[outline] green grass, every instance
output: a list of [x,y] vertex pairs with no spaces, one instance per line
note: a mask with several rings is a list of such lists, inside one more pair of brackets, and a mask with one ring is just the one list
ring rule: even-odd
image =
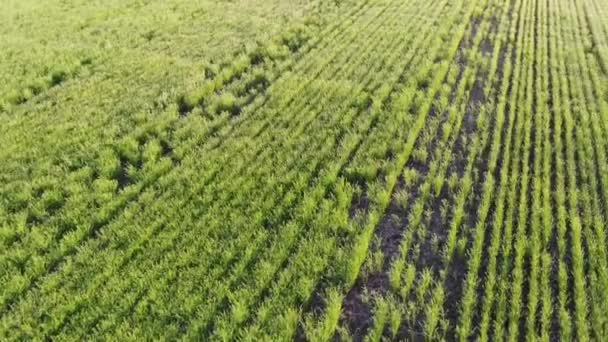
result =
[[608,6],[599,0],[455,0],[347,0],[107,1],[100,3],[78,0],[37,2],[5,0],[0,13],[0,340],[164,340],[259,341],[510,340],[604,340],[608,335],[604,313],[608,307],[608,267],[605,230],[608,217],[608,49]]

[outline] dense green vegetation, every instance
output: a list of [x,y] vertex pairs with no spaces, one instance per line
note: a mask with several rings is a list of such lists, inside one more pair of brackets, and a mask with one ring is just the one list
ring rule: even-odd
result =
[[608,206],[608,5],[598,0],[407,0],[359,0],[103,1],[8,1],[0,12],[0,340],[208,340],[215,341],[344,340],[367,341],[394,340],[605,340],[608,336],[608,259],[605,228]]

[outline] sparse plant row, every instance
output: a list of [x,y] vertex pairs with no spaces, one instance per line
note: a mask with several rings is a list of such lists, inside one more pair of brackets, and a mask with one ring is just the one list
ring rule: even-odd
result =
[[[521,43],[522,36],[515,33],[522,31],[523,22],[518,14],[522,4],[520,0],[506,6],[503,13],[505,24],[505,32],[500,34],[506,44],[505,61],[503,66],[502,79],[497,79],[497,89],[494,95],[498,102],[495,110],[497,114],[496,131],[492,147],[502,142],[503,153],[499,175],[500,179],[496,197],[496,207],[491,224],[491,237],[487,253],[489,260],[487,264],[482,301],[479,302],[480,318],[478,338],[482,341],[488,341],[490,333],[489,329],[492,311],[497,300],[496,296],[497,286],[501,284],[496,280],[500,277],[496,274],[498,265],[497,257],[501,247],[501,241],[508,241],[510,246],[511,226],[503,223],[504,214],[504,204],[508,189],[515,189],[516,185],[507,186],[513,179],[517,179],[517,175],[513,172],[518,164],[518,154],[515,152],[515,159],[509,167],[511,156],[511,144],[513,140],[514,125],[516,118],[516,108],[515,101],[518,90],[520,71],[521,48],[516,43],[516,39]],[[461,311],[461,321],[471,320],[472,313],[469,308],[469,312]],[[497,58],[503,41],[499,41],[495,44],[494,54]],[[506,127],[502,128],[507,114],[509,120]],[[500,136],[498,129],[504,129],[504,138]],[[491,84],[486,84],[489,88],[494,89]],[[507,103],[512,104],[507,111]],[[468,289],[469,296],[473,289]],[[510,167],[512,171],[508,179]],[[507,16],[512,20],[506,20]]]
[[[454,331],[454,327],[449,326],[450,322],[445,318],[444,303],[445,305],[446,295],[444,286],[449,272],[447,269],[450,265],[444,265],[444,268],[439,270],[439,279],[434,279],[429,289],[429,298],[424,300],[425,296],[417,295],[416,307],[427,307],[424,311],[424,337],[433,339],[444,336],[450,331]],[[472,57],[468,64],[463,76],[465,80],[465,86],[460,88],[456,98],[460,103],[462,113],[460,117],[463,117],[467,107],[472,99],[468,98],[471,96],[470,87],[466,84],[472,84],[480,71],[487,67],[490,62],[489,60],[478,60],[481,53],[478,49],[481,42],[489,33],[489,20],[492,13],[486,11],[486,16],[481,24],[477,35],[469,53]],[[474,142],[471,147],[469,156],[474,155],[476,149],[482,149],[484,145],[483,141],[487,140],[489,132],[485,124],[488,107],[482,106],[479,110],[477,120],[478,131],[475,131],[471,139]],[[447,155],[442,158],[448,162],[444,164],[444,173],[451,161]],[[489,99],[490,87],[482,87],[488,91],[484,96]],[[401,248],[401,255],[408,252],[405,248]],[[465,134],[460,132],[459,127],[456,130],[456,134]],[[437,251],[438,255],[445,255],[441,251]],[[412,259],[412,264],[416,265],[417,261]],[[466,183],[467,178],[464,178],[462,184]],[[428,227],[422,227],[423,230],[428,230]],[[400,277],[397,273],[393,278]],[[449,148],[445,153],[451,153]],[[420,279],[424,284],[424,277]],[[454,138],[453,144],[457,138]],[[424,269],[422,275],[424,276]]]
[[[515,138],[507,138],[507,145],[514,141],[514,158],[510,180],[513,184],[505,189],[505,185],[508,170],[501,171],[501,187],[499,191],[499,199],[503,196],[503,192],[510,188],[510,192],[508,196],[506,216],[507,220],[504,227],[505,233],[504,239],[502,272],[500,277],[497,302],[497,313],[495,333],[495,338],[503,338],[503,330],[505,298],[506,289],[504,283],[507,279],[505,275],[508,271],[511,242],[512,223],[511,219],[514,208],[516,184],[520,182],[518,178],[519,152],[517,151],[522,145],[520,141],[524,118],[521,117],[526,106],[522,96],[528,88],[524,88],[526,79],[529,83],[532,78],[529,74],[530,64],[516,62],[515,67],[512,90],[510,96],[509,117],[510,115],[509,134],[515,129]],[[531,23],[526,13],[520,13],[516,17],[524,17],[519,19],[519,26],[516,45],[514,47],[518,54],[516,60],[520,60],[524,56],[532,56],[529,52],[530,44],[530,36],[524,34],[524,27],[531,31]],[[482,333],[487,339],[489,312],[492,298],[489,297],[487,307],[484,303],[484,327]],[[494,228],[498,230],[502,222],[496,222],[502,220],[503,212],[503,203],[499,202],[494,219]],[[488,282],[486,286],[486,294],[493,297],[492,289],[488,287],[493,285],[494,268],[489,266]],[[522,195],[527,193],[525,183],[522,187]],[[530,10],[530,3],[524,3],[522,6]],[[524,156],[522,163],[526,164],[529,160]],[[514,30],[510,40],[515,41]],[[528,109],[532,102],[527,102]],[[505,92],[502,98],[506,98],[507,94]],[[525,70],[529,73],[521,74]],[[506,170],[510,166],[504,166]],[[524,81],[517,78],[522,77]]]
[[[587,323],[587,303],[586,284],[583,267],[584,263],[584,257],[582,243],[582,226],[581,219],[579,215],[579,190],[577,186],[577,167],[575,164],[575,149],[576,144],[573,137],[575,128],[573,115],[576,109],[575,102],[575,93],[574,84],[570,85],[567,83],[564,87],[566,102],[567,106],[564,106],[564,121],[566,129],[567,167],[567,172],[568,186],[571,190],[568,200],[568,209],[570,217],[570,264],[572,268],[572,299],[574,304],[573,323],[573,328],[575,336],[581,340],[589,340],[589,333]],[[564,41],[567,41],[569,35],[567,17],[563,15],[565,5],[559,1],[556,5],[561,14],[561,35],[559,38],[559,46],[563,49],[565,46]],[[564,63],[566,67],[562,70],[567,77],[568,82],[575,81],[571,78],[572,66],[568,63]],[[566,54],[564,57],[567,61],[569,57]]]
[[561,52],[558,48],[559,38],[557,4],[552,0],[549,4],[549,28],[550,51],[554,53],[554,58],[550,58],[552,87],[551,95],[552,99],[553,131],[555,158],[555,188],[554,195],[557,214],[555,218],[556,224],[557,264],[557,300],[554,318],[559,324],[559,336],[565,339],[571,339],[572,332],[571,321],[571,315],[568,309],[570,299],[569,294],[569,282],[568,265],[566,261],[567,248],[568,213],[565,192],[571,193],[566,186],[565,174],[566,160],[566,153],[563,142],[562,124],[563,126],[562,94],[566,93],[565,89],[566,85],[561,75],[564,69],[564,59]]
[[[454,266],[450,265],[451,259],[445,263],[445,267],[440,274],[440,278],[432,291],[430,302],[435,309],[428,307],[427,316],[434,319],[429,319],[429,323],[426,327],[427,334],[438,322],[446,299],[443,288],[446,284],[446,278],[450,273],[449,268]],[[485,106],[480,109],[480,116],[478,120],[478,124],[481,130],[479,134],[482,139],[474,138],[475,144],[472,148],[465,177],[470,177],[471,165],[476,156],[484,149],[485,143],[489,138],[490,131],[481,123],[485,122],[484,118],[484,114],[489,108]],[[491,175],[496,164],[498,150],[496,147],[501,140],[500,134],[502,125],[504,121],[504,105],[503,107],[503,114],[498,116],[495,125],[496,131],[493,136],[494,143],[491,147],[491,152],[489,157],[488,175]],[[477,231],[479,235],[479,228],[484,224],[487,214],[484,214],[491,202],[487,197],[493,187],[493,182],[485,182],[481,205],[482,211],[478,214]],[[462,338],[466,339],[470,333],[468,332],[470,325],[470,312],[465,303],[465,306],[458,319],[460,325],[454,331]],[[480,254],[480,250],[479,245],[473,245],[474,251],[469,254],[471,257],[470,262],[474,262],[479,265],[480,260],[474,261],[475,256]],[[467,301],[465,296],[470,296],[471,290],[470,286],[465,288],[465,293],[462,302],[471,304],[475,302],[471,300]],[[486,83],[486,91],[485,98],[491,98],[490,86],[489,88]],[[511,67],[508,63],[505,67],[505,72],[508,76]],[[450,244],[446,244],[443,255],[445,256]],[[510,4],[506,3],[504,9],[505,13]],[[478,236],[478,241],[484,239]],[[458,220],[458,215],[453,217]],[[468,284],[471,284],[470,277]],[[506,23],[501,21],[501,25]],[[456,221],[452,221],[452,226]],[[469,268],[475,268],[470,265]],[[494,50],[499,52],[501,50]],[[508,84],[508,77],[506,79]]]
[[[391,157],[395,151],[403,148],[402,146],[406,137],[400,135],[401,131],[396,132],[382,127],[378,127],[378,132],[374,132],[374,137],[366,142],[373,147],[361,150],[367,154],[362,153],[355,155],[352,163],[354,167],[348,168],[345,171],[346,177],[354,179],[361,178],[369,182],[377,176],[382,177],[388,173],[395,171],[389,168],[395,164],[385,163],[377,173],[368,171],[375,168],[378,160],[386,156]],[[403,95],[393,100],[396,105],[406,105],[416,98],[420,99],[425,97],[419,96],[429,84],[428,77],[433,67],[429,59],[423,66],[423,68],[419,76],[408,90],[407,88]],[[448,128],[453,126],[446,125],[446,130],[442,131],[442,140],[447,141],[450,135]],[[439,110],[447,108],[448,97],[442,99],[438,105]],[[455,70],[447,75],[455,81],[462,76]],[[419,158],[424,161],[424,155],[429,153],[421,150]],[[455,118],[455,110],[449,112],[451,121]],[[440,55],[441,60],[445,62],[449,60],[445,55]],[[413,101],[413,106],[420,106],[420,103]],[[479,43],[481,39],[478,35],[475,43]],[[472,80],[467,86],[472,87]],[[445,37],[445,34],[440,34],[439,37]],[[422,86],[423,90],[418,89]]]
[[[506,54],[506,62],[503,66],[503,79],[497,79],[500,91],[497,95],[498,103],[495,109],[497,116],[489,160],[490,160],[487,176],[483,194],[475,230],[475,239],[469,253],[468,275],[464,281],[460,313],[458,320],[460,323],[456,331],[461,339],[468,340],[472,329],[473,309],[478,305],[480,312],[479,339],[483,341],[487,340],[491,306],[494,299],[494,293],[496,261],[502,235],[502,225],[504,202],[506,196],[510,162],[511,158],[510,153],[511,137],[515,116],[513,112],[509,112],[509,121],[503,138],[500,133],[503,129],[505,118],[505,112],[512,69],[511,57],[515,52],[515,47],[509,45]],[[478,274],[476,270],[480,267],[482,251],[480,242],[484,240],[482,228],[488,215],[487,211],[490,201],[487,196],[493,191],[493,173],[500,149],[503,150],[499,175],[498,193],[495,197],[496,201],[491,233],[491,240],[487,253],[489,260],[486,272],[484,295],[481,300],[473,298],[478,294]],[[503,18],[504,31],[514,33],[518,23],[517,19],[507,20],[510,7],[519,8],[521,1],[512,4],[504,3]],[[491,84],[486,84],[486,98],[490,98],[494,92],[489,90],[494,89]],[[500,51],[501,44],[497,43],[493,52],[497,55]],[[516,64],[515,76],[519,74],[517,68]],[[501,34],[507,35],[501,29]]]
[[524,74],[521,88],[522,92],[522,97],[519,104],[522,116],[523,135],[522,148],[523,155],[521,161],[522,167],[519,181],[521,185],[516,211],[516,226],[512,274],[512,279],[509,292],[511,304],[509,310],[506,333],[508,341],[516,341],[522,333],[525,337],[525,332],[520,331],[521,316],[526,304],[525,301],[524,284],[526,273],[524,266],[525,259],[528,254],[530,244],[527,236],[532,234],[531,229],[538,229],[538,226],[531,227],[528,222],[531,212],[528,204],[534,200],[530,198],[534,191],[533,186],[534,178],[533,173],[536,169],[532,168],[530,156],[532,151],[532,144],[534,108],[534,98],[524,94],[531,94],[534,88],[536,55],[535,50],[535,36],[536,32],[535,21],[535,16],[537,12],[537,6],[531,1],[527,3],[528,8],[524,20],[528,22],[528,28],[525,32],[523,44],[524,53],[523,54]]
[[[455,201],[452,219],[450,223],[445,247],[443,253],[444,265],[450,265],[456,246],[459,229],[465,217],[465,205],[469,199],[472,188],[472,176],[476,158],[479,158],[482,150],[489,138],[489,133],[482,132],[479,139],[474,139],[472,148],[466,163],[465,170],[461,184],[461,188]],[[491,136],[493,140],[493,149],[497,149],[501,140],[500,134],[496,134],[502,131],[502,127],[504,123],[504,103],[498,107],[503,108],[501,111],[499,108],[494,127],[496,133]],[[505,70],[509,70],[509,65],[507,62]],[[505,83],[508,77],[504,77],[502,82]],[[497,152],[490,154],[495,156]],[[479,118],[483,121],[482,117]]]
[[[419,241],[411,247],[405,248],[410,240],[410,232],[414,227],[408,224],[410,229],[401,246],[402,254],[406,250],[412,250],[407,254],[412,254],[414,259],[405,263],[400,259],[394,263],[389,278],[392,288],[407,302],[403,304],[396,304],[397,308],[407,307],[404,313],[403,309],[390,309],[390,322],[385,322],[381,316],[374,320],[374,327],[370,332],[369,339],[376,340],[382,333],[384,325],[390,323],[390,331],[393,337],[397,333],[414,338],[424,337],[429,338],[438,338],[447,334],[450,330],[448,321],[443,317],[444,313],[442,308],[445,298],[445,290],[441,283],[437,284],[433,279],[432,272],[426,268],[419,272],[420,276],[416,277],[416,259],[421,246]],[[422,330],[408,328],[407,326],[414,327],[420,324],[420,319],[415,318],[422,314],[427,317]],[[416,289],[412,294],[414,301],[407,301],[408,296],[413,287],[414,278],[418,278]],[[385,299],[392,303],[391,307],[402,300],[396,300],[393,295]],[[437,249],[433,237],[429,242],[432,248]],[[423,228],[418,234],[422,236],[426,235]],[[406,327],[400,327],[402,320],[407,323]],[[444,275],[446,271],[440,269],[440,275]],[[425,307],[424,312],[418,312]],[[442,210],[447,209],[442,206]]]
[[[432,106],[434,97],[439,90],[444,79],[449,69],[448,63],[440,65],[442,72],[437,74],[430,83],[429,90],[429,94],[424,102],[420,103],[418,113],[422,113],[417,119],[413,127],[415,134],[409,135],[402,151],[394,158],[396,163],[397,167],[391,169],[392,173],[385,175],[385,181],[388,186],[388,189],[392,189],[400,172],[410,156],[416,140],[424,124],[427,114]],[[363,235],[362,239],[353,246],[353,252],[358,251],[366,251],[375,225],[379,219],[379,215],[372,212],[370,217],[372,220],[367,222],[366,226],[371,228],[365,230],[366,234]],[[458,45],[466,30],[466,24],[469,22],[472,12],[469,8],[465,15],[466,20],[464,21],[465,25],[460,26],[459,30],[455,35],[448,50],[450,52],[447,57],[452,59],[458,49]],[[352,260],[352,270],[356,270],[352,275],[346,278],[346,284],[350,287],[355,279],[363,259],[358,257],[350,260]],[[364,246],[367,248],[358,247],[356,246]],[[359,257],[362,254],[356,253]],[[378,208],[383,208],[386,206],[381,206]],[[382,212],[384,210],[376,209]],[[475,4],[470,7],[474,8]]]
[[[445,133],[445,127],[449,128],[453,122],[454,115],[446,116],[446,106],[441,104],[448,102],[458,75],[458,67],[453,65],[450,70],[446,78],[448,83],[443,86],[439,92],[434,103],[434,113],[427,123],[416,144],[415,152],[413,152],[413,158],[407,163],[424,163],[428,161],[429,157],[433,160],[428,172],[435,174],[438,170],[438,165],[437,160],[442,160],[438,157],[437,150],[434,150],[436,157],[428,156],[427,149],[432,149],[434,145],[438,143],[441,135],[439,129],[441,123]],[[426,179],[427,171],[417,171],[413,168],[404,172],[403,178],[404,188],[398,191],[406,197],[394,195],[393,200],[397,201],[398,196],[399,205],[406,209],[413,198],[409,198],[408,194],[409,190],[416,190],[413,188],[418,182],[418,178]],[[334,311],[334,308],[327,308],[322,322],[316,323],[313,315],[306,317],[305,324],[305,332],[311,339],[333,333],[333,328],[329,328],[327,322],[332,317],[330,311]],[[345,330],[348,327],[340,326],[338,328],[341,334],[359,334],[359,332]],[[382,258],[386,259],[381,250],[374,254],[367,257],[376,260],[378,255]],[[366,209],[365,207],[358,210],[354,215],[364,215]],[[335,310],[340,310],[342,303],[334,304]],[[425,195],[427,195],[432,187],[426,187]],[[365,280],[366,275],[362,273],[361,277]],[[342,320],[342,323],[346,324],[350,322]],[[443,139],[450,138],[446,134]],[[456,113],[452,109],[449,113]],[[367,292],[367,287],[362,289]],[[400,105],[405,102],[399,101]],[[392,140],[399,140],[398,137]],[[365,333],[361,329],[358,331]],[[367,281],[362,280],[363,284]],[[399,225],[402,223],[394,223]]]
[[[443,296],[441,296],[441,291],[438,291],[434,293],[439,295],[435,295],[434,299],[439,299],[440,303],[442,300]],[[431,300],[431,304],[433,301],[434,300]],[[429,312],[433,312],[431,311],[433,310],[429,311]]]
[[[445,172],[445,169],[447,169],[447,163],[442,164],[443,163],[432,163],[436,166],[431,168],[431,173],[435,174],[436,171],[441,171]],[[460,90],[465,89],[465,84],[471,84],[471,80],[474,79],[475,72],[470,77],[465,78],[461,85]],[[423,192],[429,195],[430,193],[431,185],[432,183],[430,181],[435,179],[431,177],[424,188],[428,190]],[[447,158],[449,161],[449,148],[445,150],[448,155],[435,159],[438,160],[442,160]],[[457,124],[452,120],[445,122],[444,127],[454,124]],[[422,201],[423,204],[425,198],[426,200],[426,196],[422,196],[425,197]],[[458,132],[458,129],[455,129],[454,132]],[[420,213],[423,211],[416,211]],[[452,145],[448,144],[448,147]],[[440,167],[441,164],[443,167]],[[455,70],[457,69],[452,69]],[[452,141],[453,144],[453,140]]]
[[[387,275],[389,282],[389,289],[398,296],[389,295],[385,298],[376,298],[378,305],[383,305],[384,299],[394,304],[390,315],[396,314],[394,305],[403,306],[401,302],[407,299],[416,276],[415,267],[415,261],[410,262],[405,260],[410,256],[414,259],[418,258],[422,244],[429,234],[424,228],[430,217],[429,213],[432,208],[427,208],[438,195],[437,191],[442,187],[436,187],[436,180],[444,177],[452,157],[451,153],[456,137],[451,135],[437,142],[437,147],[432,151],[432,155],[429,160],[428,172],[424,174],[412,173],[416,169],[404,169],[404,179],[412,178],[411,174],[423,180],[416,190],[418,195],[410,206],[407,221],[407,226],[401,225],[403,231],[397,255],[387,267]],[[399,312],[399,317],[391,317],[391,335],[397,335],[401,329],[402,321],[406,323],[412,322],[416,316],[421,315],[423,307],[410,305],[405,312]],[[446,129],[457,135],[462,121],[462,115],[465,105],[458,101],[451,106],[449,118],[455,117],[455,119],[448,119],[440,126],[445,132]],[[374,324],[367,337],[370,340],[377,340],[382,336],[386,322],[382,316],[374,317]],[[419,280],[422,288],[415,298],[424,299],[428,286],[421,285],[432,279],[432,273],[426,269]],[[464,88],[463,85],[470,81],[470,73],[466,72],[459,84],[458,91]],[[449,93],[441,94],[438,101],[450,96],[451,90]],[[403,269],[407,269],[407,276],[403,276]],[[375,307],[374,311],[381,311],[379,307]],[[449,88],[456,88],[454,83]],[[428,123],[426,129],[432,127]],[[457,67],[451,70],[457,71]],[[412,182],[406,180],[406,184]],[[410,274],[414,278],[409,278]]]
[[549,341],[551,337],[552,319],[554,310],[553,305],[557,298],[556,287],[551,284],[553,278],[552,271],[557,260],[552,254],[552,238],[555,234],[555,221],[553,217],[552,196],[552,181],[551,168],[555,161],[552,151],[553,142],[551,136],[551,128],[554,121],[549,104],[551,102],[550,65],[551,54],[550,53],[548,13],[549,9],[548,2],[540,3],[541,12],[539,24],[540,28],[539,39],[542,43],[539,57],[541,65],[536,77],[540,79],[538,88],[542,90],[541,95],[537,101],[537,108],[543,116],[542,127],[543,134],[542,141],[542,159],[543,157],[541,180],[542,211],[541,218],[542,229],[541,236],[541,258],[539,287],[541,292],[540,317],[540,332],[539,336],[542,341]]
[[[433,160],[428,170],[418,170],[411,166],[405,169],[402,176],[402,184],[397,186],[400,190],[396,190],[391,201],[397,201],[402,209],[409,209],[416,198],[410,196],[410,191],[414,191],[419,188],[420,179],[426,180],[427,173],[437,174],[438,169],[439,149],[432,149],[440,140],[440,127],[449,128],[453,123],[456,110],[450,110],[450,116],[446,115],[447,107],[440,104],[448,102],[456,82],[459,66],[452,65],[446,78],[447,82],[441,89],[435,100],[434,107],[435,112],[428,121],[416,144],[412,159],[408,161],[407,165],[428,162],[429,158]],[[310,314],[305,320],[304,331],[309,339],[314,340],[331,335],[334,331],[336,325],[329,323],[334,321],[333,313],[337,311],[338,315],[344,303],[327,302],[327,307],[321,321],[317,323],[314,315]],[[378,303],[370,303],[376,298],[369,298],[375,293],[367,293],[367,274],[364,270],[360,275],[356,286],[362,286],[362,296],[367,305],[379,306],[376,312],[379,316],[389,313],[385,310],[388,304],[397,304],[394,298],[377,298]],[[385,272],[382,265],[387,264],[392,258],[384,254],[380,246],[377,246],[378,250],[368,255],[366,262],[372,272]],[[360,326],[358,331],[349,331],[347,326],[341,324],[357,324],[341,318],[338,328],[338,334],[356,338],[365,332]],[[390,305],[390,309],[393,326],[393,331],[396,335],[402,319],[394,315],[400,311],[397,307]],[[385,322],[382,316],[374,319],[376,327],[380,326],[380,330],[374,330],[378,337],[382,334],[381,328]],[[418,192],[417,195],[427,196],[431,191],[430,183],[423,190]],[[353,214],[363,216],[367,208],[363,207]],[[389,220],[395,219],[395,225],[402,226],[401,220],[392,216]],[[428,150],[434,151],[434,156],[428,156]],[[307,311],[318,311],[317,307]],[[344,300],[349,300],[350,292]],[[406,103],[399,100],[400,104]],[[449,139],[448,135],[443,139]],[[376,240],[379,238],[376,232]],[[336,291],[330,290],[330,294]],[[394,138],[398,140],[403,138]],[[378,258],[382,259],[381,263]]]
[[[442,137],[434,151],[428,168],[429,170],[418,190],[419,195],[411,206],[412,210],[407,220],[407,228],[404,228],[404,236],[400,245],[398,257],[389,266],[388,278],[392,289],[402,300],[390,296],[386,299],[395,306],[402,306],[401,301],[407,301],[412,285],[408,279],[403,280],[404,288],[401,287],[404,268],[415,274],[416,260],[406,261],[408,255],[413,254],[415,259],[422,241],[413,241],[416,236],[423,241],[428,234],[425,228],[425,221],[428,217],[427,211],[432,209],[426,208],[432,199],[438,196],[444,182],[437,183],[437,179],[445,179],[447,170],[452,160],[452,150],[459,134],[465,111],[469,100],[465,92],[475,79],[479,65],[475,63],[469,63],[466,68],[458,85],[451,84],[449,90],[454,86],[455,101],[451,106],[449,117],[442,125],[442,132],[451,132],[451,134]],[[425,326],[425,337],[439,336],[437,332],[439,316],[428,314],[435,311],[437,303],[441,306],[442,302],[432,302],[424,312],[429,320]],[[382,335],[386,322],[380,314],[374,321],[374,327],[369,331],[368,340],[378,340]],[[400,315],[407,321],[422,313],[423,305],[426,291],[422,290],[416,297],[421,300],[409,308],[421,311],[417,313],[409,311]],[[391,332],[393,336],[398,334],[402,319],[391,317]],[[422,278],[418,279],[421,283],[421,288],[427,288],[423,284],[432,273],[423,270]],[[449,99],[452,94],[443,92],[438,99],[439,104],[445,98]],[[376,308],[377,313],[384,304],[384,299],[379,299],[378,304],[382,306]],[[396,309],[392,309],[390,314],[395,314]],[[473,44],[473,49],[477,48],[478,44]],[[456,66],[453,71],[458,72],[458,67]],[[474,41],[480,42],[481,38]],[[440,110],[440,115],[444,114]]]
[[[513,145],[513,162],[511,168],[509,192],[507,196],[507,203],[505,227],[505,234],[502,247],[502,262],[498,285],[498,297],[496,301],[496,316],[494,324],[494,339],[505,339],[505,324],[507,317],[510,300],[507,296],[511,278],[509,274],[512,270],[513,238],[518,238],[515,229],[515,218],[518,200],[518,191],[525,191],[520,185],[521,178],[520,171],[528,161],[522,157],[524,137],[523,133],[524,121],[522,114],[524,110],[525,83],[521,80],[526,78],[527,67],[522,63],[524,51],[523,41],[525,24],[525,13],[519,13],[520,21],[518,43],[515,47],[519,53],[516,61],[513,82],[513,87],[510,96],[509,116],[510,124],[510,134],[514,131],[512,139]],[[521,8],[528,3],[523,2]]]

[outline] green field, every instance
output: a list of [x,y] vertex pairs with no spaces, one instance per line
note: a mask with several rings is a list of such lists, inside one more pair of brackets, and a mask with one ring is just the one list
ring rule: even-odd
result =
[[572,341],[608,341],[608,67],[608,2],[598,0],[49,0],[0,0],[0,341],[170,340],[223,341]]

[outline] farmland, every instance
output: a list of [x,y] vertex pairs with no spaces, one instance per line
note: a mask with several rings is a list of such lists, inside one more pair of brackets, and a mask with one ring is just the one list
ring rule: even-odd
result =
[[382,341],[387,340],[507,341],[606,340],[608,336],[608,258],[606,229],[608,210],[608,3],[598,0],[204,0],[113,0],[101,2],[76,0],[4,0],[0,20],[0,340]]

